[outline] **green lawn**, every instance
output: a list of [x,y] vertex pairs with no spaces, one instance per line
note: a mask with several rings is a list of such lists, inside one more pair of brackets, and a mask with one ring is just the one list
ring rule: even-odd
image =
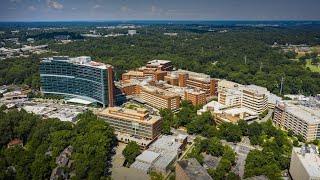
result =
[[312,65],[311,63],[311,59],[309,59],[308,61],[307,59],[306,67],[309,67],[312,72],[319,72],[320,74],[320,66]]

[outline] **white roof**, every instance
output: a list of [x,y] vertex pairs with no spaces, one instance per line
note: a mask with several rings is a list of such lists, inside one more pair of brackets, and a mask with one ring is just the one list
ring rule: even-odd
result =
[[102,69],[108,69],[106,68],[111,66],[111,65],[98,62],[94,61],[92,61],[90,56],[81,56],[77,57],[59,56],[52,56],[54,57],[50,57],[42,59],[42,61],[46,62],[47,61],[63,61],[75,64],[79,64],[80,65],[92,67]]
[[208,108],[213,107],[215,111],[216,110],[219,110],[223,108],[224,108],[228,107],[216,101],[212,101],[210,102],[205,105],[204,104],[204,108]]
[[136,157],[136,161],[139,161],[144,162],[150,164],[156,160],[160,155],[161,154],[157,153],[147,150],[146,150],[141,153],[143,154],[140,154],[140,155]]
[[170,63],[172,61],[166,60],[159,60],[155,59],[157,60],[152,60],[147,63],[149,64],[157,66],[160,65],[167,63]]
[[257,113],[247,108],[243,107],[241,108],[233,108],[223,111],[228,114],[232,114],[233,116],[237,114],[246,113],[250,114],[251,115],[257,115]]
[[298,118],[303,120],[307,122],[308,123],[314,124],[316,123],[320,123],[320,112],[319,110],[315,110],[304,106],[299,105],[295,105],[289,104],[291,105],[287,106],[286,111],[291,114],[297,117]]
[[306,152],[303,156],[301,153],[301,148],[294,147],[293,149],[297,154],[299,158],[300,161],[310,176],[316,177],[320,177],[320,158],[319,154],[316,153],[318,152]]
[[87,100],[76,98],[72,98],[68,100],[67,101],[67,102],[76,103],[87,105],[91,104],[92,102]]

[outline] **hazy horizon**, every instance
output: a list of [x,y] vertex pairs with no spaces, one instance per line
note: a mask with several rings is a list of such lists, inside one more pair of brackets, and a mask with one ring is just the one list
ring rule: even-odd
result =
[[320,5],[320,1],[316,0],[238,0],[200,0],[196,1],[192,0],[135,0],[66,0],[1,0],[2,5],[0,8],[0,22],[45,22],[52,21],[56,22],[63,21],[146,21],[237,21],[320,21],[320,16],[319,9]]

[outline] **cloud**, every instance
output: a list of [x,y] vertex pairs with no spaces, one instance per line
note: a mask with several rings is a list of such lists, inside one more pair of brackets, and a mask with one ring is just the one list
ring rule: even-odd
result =
[[129,10],[127,6],[123,6],[119,9],[123,12],[128,12],[128,10]]
[[8,10],[16,10],[16,7],[8,7]]
[[152,5],[150,10],[152,14],[162,14],[163,10],[163,9],[158,7],[154,5]]
[[11,3],[18,3],[22,2],[22,0],[10,0]]
[[153,5],[151,7],[151,12],[154,13],[157,11],[157,7]]
[[77,10],[77,8],[76,7],[72,7],[71,10]]
[[32,5],[28,7],[28,10],[33,11],[37,10],[36,9],[36,7]]
[[103,7],[101,5],[97,4],[93,6],[93,9],[97,9]]
[[64,6],[62,4],[55,0],[47,0],[47,4],[49,8],[55,9],[59,10],[64,8]]

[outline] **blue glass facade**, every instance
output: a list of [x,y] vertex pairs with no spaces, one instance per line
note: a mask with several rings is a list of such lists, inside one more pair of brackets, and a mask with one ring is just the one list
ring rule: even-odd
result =
[[75,62],[67,57],[55,57],[42,60],[40,66],[41,90],[44,94],[56,94],[68,96],[75,97],[83,99],[100,103],[104,106],[107,106],[109,102],[108,83],[108,70],[100,66],[96,66],[98,67],[88,65],[88,62]]

